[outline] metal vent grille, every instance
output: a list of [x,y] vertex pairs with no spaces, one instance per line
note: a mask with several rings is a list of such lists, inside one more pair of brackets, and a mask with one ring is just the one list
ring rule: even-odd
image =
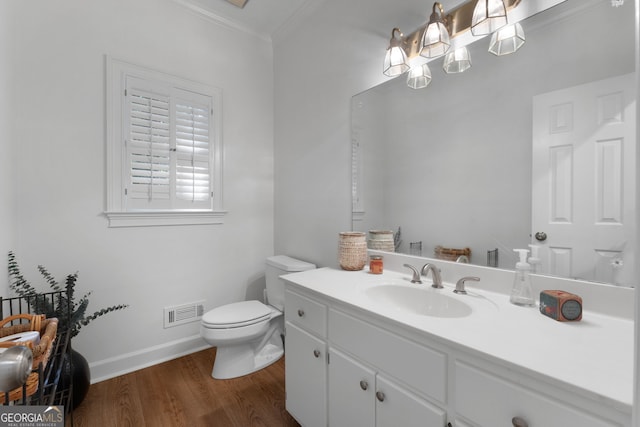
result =
[[197,321],[201,319],[204,313],[204,300],[196,302],[173,306],[165,307],[164,310],[164,328],[166,328]]

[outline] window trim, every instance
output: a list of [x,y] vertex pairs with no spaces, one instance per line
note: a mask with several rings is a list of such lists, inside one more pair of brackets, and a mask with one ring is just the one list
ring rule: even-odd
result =
[[[177,225],[223,224],[226,212],[223,208],[223,190],[222,109],[221,90],[217,88],[146,68],[113,58],[106,55],[106,160],[107,208],[104,213],[109,222],[109,227],[123,227]],[[159,81],[173,85],[181,89],[210,96],[212,100],[213,116],[212,145],[212,185],[213,197],[211,209],[133,210],[126,211],[125,195],[124,170],[126,166],[126,152],[123,141],[124,126],[125,100],[126,76],[131,76],[152,81]]]

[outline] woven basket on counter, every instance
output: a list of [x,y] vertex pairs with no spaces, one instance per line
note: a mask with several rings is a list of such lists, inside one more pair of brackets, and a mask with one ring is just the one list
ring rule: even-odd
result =
[[380,250],[390,252],[395,252],[395,247],[394,236],[393,231],[385,230],[369,230],[368,249]]
[[[47,318],[43,315],[23,314],[18,314],[6,318],[0,321],[0,338],[31,331],[37,331],[40,335],[39,342],[35,345],[30,341],[10,341],[0,342],[0,348],[6,348],[14,346],[23,346],[27,347],[32,351],[33,357],[32,371],[29,375],[26,382],[26,392],[27,396],[33,395],[38,389],[39,378],[38,369],[41,364],[43,368],[47,365],[56,338],[58,322],[58,318]],[[9,401],[21,400],[23,397],[23,387],[19,387],[9,392]],[[0,398],[2,402],[6,401],[6,393],[0,391]]]
[[339,264],[342,269],[351,271],[362,270],[367,262],[367,249],[366,234],[362,232],[341,232],[339,235]]
[[451,261],[455,261],[461,256],[466,256],[470,261],[471,257],[471,248],[462,248],[458,249],[454,248],[447,248],[440,246],[436,246],[434,251],[435,253],[435,258],[439,259]]

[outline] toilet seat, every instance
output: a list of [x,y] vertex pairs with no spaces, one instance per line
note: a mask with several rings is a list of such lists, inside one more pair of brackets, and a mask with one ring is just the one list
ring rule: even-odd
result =
[[266,305],[256,300],[251,300],[228,304],[212,309],[203,315],[202,320],[202,326],[209,329],[228,329],[244,327],[267,321],[272,317],[273,310]]

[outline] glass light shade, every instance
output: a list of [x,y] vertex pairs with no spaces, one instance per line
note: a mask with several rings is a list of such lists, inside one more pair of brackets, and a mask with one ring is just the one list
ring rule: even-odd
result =
[[424,32],[422,39],[422,47],[419,55],[430,58],[440,56],[444,54],[449,50],[450,44],[450,39],[449,34],[444,24],[438,21],[439,22],[430,22]]
[[472,18],[471,29],[472,35],[477,36],[492,33],[503,26],[507,25],[507,18],[506,9],[503,0],[479,0],[475,6]]
[[383,68],[383,73],[390,77],[394,77],[403,73],[409,69],[409,65],[407,63],[407,59],[406,54],[401,47],[390,47],[387,51],[385,56]]
[[408,61],[405,50],[401,46],[403,40],[395,38],[396,31],[398,32],[401,39],[403,35],[398,28],[393,28],[392,35],[389,47],[386,52],[383,67],[383,73],[390,77],[394,77],[403,73],[409,69]]
[[510,54],[516,52],[525,42],[525,37],[524,32],[519,22],[511,25],[506,26],[495,32],[492,36],[488,51],[498,56]]
[[440,56],[446,53],[450,47],[450,37],[444,21],[444,11],[441,4],[439,2],[435,2],[427,25],[421,39],[420,55],[429,58]]
[[450,74],[455,73],[459,73],[463,72],[471,67],[471,60],[469,52],[466,46],[463,46],[447,53],[444,59],[443,65],[443,69],[446,73]]
[[420,89],[428,86],[432,78],[430,69],[426,63],[414,66],[409,71],[407,79],[407,85],[414,89]]

